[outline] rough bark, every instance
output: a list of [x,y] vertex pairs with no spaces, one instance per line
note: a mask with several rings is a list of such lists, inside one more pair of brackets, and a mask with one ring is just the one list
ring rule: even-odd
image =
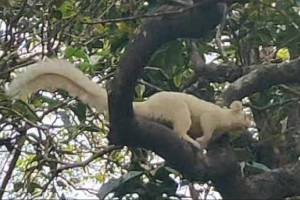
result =
[[[197,4],[192,8],[186,11],[173,16],[159,17],[149,21],[142,27],[140,32],[128,45],[126,53],[120,61],[119,69],[116,74],[113,82],[111,91],[109,95],[109,107],[112,130],[116,127],[126,127],[128,123],[127,120],[132,120],[133,115],[132,106],[134,87],[137,79],[140,75],[144,66],[145,66],[152,54],[163,44],[174,39],[187,37],[192,38],[197,38],[206,36],[209,32],[213,30],[220,20],[222,15],[221,10],[222,10],[221,5],[217,6],[216,4],[217,0],[205,0]],[[113,133],[111,139],[114,140],[114,139],[118,140],[119,137],[115,138]],[[126,136],[125,140],[129,134],[122,134]],[[127,129],[119,129],[123,131]]]
[[283,197],[287,197],[293,195],[299,195],[300,175],[300,161],[286,166],[282,168],[272,170],[272,171],[257,175],[246,178],[246,186],[252,195],[249,195],[249,199],[282,199]]
[[[187,142],[177,137],[175,133],[171,130],[162,125],[144,119],[136,118],[133,114],[132,105],[134,86],[143,69],[153,52],[159,48],[162,44],[174,39],[183,37],[198,38],[206,36],[219,22],[222,15],[220,7],[223,6],[216,0],[204,0],[186,12],[183,12],[173,16],[161,17],[150,20],[142,27],[140,32],[130,43],[125,54],[120,61],[119,69],[116,74],[114,79],[111,84],[109,92],[109,104],[111,131],[110,138],[110,142],[117,144],[126,145],[133,147],[142,147],[153,151],[164,158],[172,166],[183,174],[187,179],[203,182],[212,180],[225,199],[246,199],[253,198],[257,199],[261,198],[268,199],[281,198],[300,194],[300,190],[294,189],[300,186],[300,168],[298,164],[258,175],[245,178],[241,176],[239,165],[231,148],[225,138],[209,145],[207,155],[200,152],[195,149]],[[291,188],[286,188],[288,183],[293,184]],[[270,83],[275,83],[269,77]],[[278,68],[284,68],[283,65]]]
[[300,103],[298,102],[296,102],[291,105],[290,113],[289,111],[287,122],[286,139],[286,150],[288,158],[288,161],[291,162],[297,161],[300,155]]
[[262,65],[256,66],[256,69],[245,75],[241,77],[231,84],[223,94],[225,104],[228,105],[234,100],[240,99],[246,96],[248,96],[256,92],[260,92],[271,87],[271,86],[279,84],[300,82],[300,60],[299,58],[287,63],[272,64],[266,65]]
[[211,82],[215,82],[222,83],[228,81],[228,82],[232,82],[234,81],[243,75],[243,72],[242,68],[234,64],[222,64],[218,65],[213,63],[209,63],[211,64],[205,65],[201,68],[199,70],[198,74]]

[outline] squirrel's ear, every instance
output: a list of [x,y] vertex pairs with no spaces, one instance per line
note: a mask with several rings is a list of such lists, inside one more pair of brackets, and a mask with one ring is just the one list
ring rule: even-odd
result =
[[230,110],[231,109],[234,111],[241,111],[243,109],[242,102],[238,101],[233,101],[230,106]]

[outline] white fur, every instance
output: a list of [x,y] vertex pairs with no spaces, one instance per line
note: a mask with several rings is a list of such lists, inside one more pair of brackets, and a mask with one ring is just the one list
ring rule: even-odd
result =
[[[217,130],[221,132],[249,127],[251,122],[242,110],[242,104],[238,101],[233,102],[229,108],[222,108],[212,103],[204,101],[188,94],[173,92],[160,92],[153,95],[147,100],[143,102],[133,102],[134,110],[136,115],[160,122],[170,122],[175,132],[181,137],[190,142],[196,147],[200,147],[199,143],[205,147],[211,138],[213,133]],[[6,93],[10,96],[18,98],[32,93],[42,89],[55,89],[59,88],[68,91],[72,96],[76,96],[84,102],[94,107],[101,112],[106,111],[108,107],[107,102],[107,95],[106,90],[91,81],[79,70],[72,64],[64,60],[53,59],[31,65],[27,69],[25,73],[21,74],[15,79],[11,83]],[[197,141],[189,136],[188,132],[195,137]]]
[[241,102],[235,101],[231,104],[230,108],[222,108],[214,104],[197,98],[189,94],[174,92],[160,92],[151,96],[148,100],[141,103],[135,103],[134,108],[135,114],[158,121],[166,122],[165,121],[171,122],[174,130],[180,136],[193,144],[197,147],[200,145],[192,138],[188,135],[195,137],[202,147],[206,147],[214,132],[217,131],[221,133],[225,131],[237,130],[250,127],[251,123],[250,119],[242,109],[243,108]]
[[6,91],[6,94],[14,98],[22,98],[37,91],[42,89],[44,90],[63,89],[69,92],[70,96],[76,96],[82,101],[102,112],[107,110],[107,94],[105,89],[93,82],[79,70],[71,63],[65,60],[53,59],[48,59],[48,60],[39,62],[28,66],[26,71],[15,78],[10,85]]

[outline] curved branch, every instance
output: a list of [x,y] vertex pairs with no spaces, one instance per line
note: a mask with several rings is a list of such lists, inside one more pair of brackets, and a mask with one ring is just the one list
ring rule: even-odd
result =
[[112,83],[112,90],[108,92],[109,96],[110,123],[112,127],[111,141],[118,143],[118,137],[114,137],[117,133],[120,137],[123,135],[118,132],[123,132],[124,139],[128,138],[129,134],[125,134],[123,130],[127,130],[129,122],[133,117],[132,103],[134,91],[134,87],[137,79],[140,75],[144,67],[151,56],[161,45],[169,41],[179,38],[187,37],[192,38],[197,38],[206,36],[212,30],[213,30],[220,21],[222,17],[222,7],[217,5],[218,0],[204,0],[196,7],[195,7],[188,12],[180,13],[176,16],[162,17],[158,17],[149,21],[142,27],[140,32],[128,45],[126,54],[121,58],[119,70],[118,70]]
[[61,167],[56,170],[56,173],[60,173],[65,170],[81,167],[84,167],[98,158],[103,156],[104,155],[113,151],[121,148],[120,146],[116,146],[112,145],[107,147],[106,148],[96,152],[88,158],[85,160],[80,162],[70,163],[67,164]]
[[[217,0],[203,0],[199,6],[195,7],[188,12],[181,13],[175,16],[156,18],[147,22],[142,28],[140,32],[129,44],[126,53],[122,58],[120,62],[120,66],[111,85],[112,89],[108,91],[109,97],[109,104],[111,131],[109,135],[110,142],[117,144],[128,145],[134,147],[143,147],[152,150],[163,157],[173,166],[188,178],[196,180],[208,180],[209,163],[203,162],[211,159],[205,158],[187,142],[179,138],[174,132],[162,125],[143,119],[134,118],[133,114],[132,105],[135,84],[137,79],[150,57],[162,44],[175,39],[184,37],[195,38],[203,37],[213,30],[220,21],[222,17],[222,8],[217,2]],[[224,156],[224,153],[218,154],[220,160],[224,160],[219,156]]]
[[[197,38],[206,36],[220,21],[222,17],[221,7],[216,0],[202,0],[200,5],[192,9],[188,12],[180,13],[177,15],[165,17],[158,17],[149,21],[142,27],[140,32],[130,43],[125,54],[120,61],[120,66],[111,84],[108,92],[111,132],[108,137],[111,143],[145,148],[153,151],[164,158],[173,167],[179,171],[188,179],[202,182],[212,180],[217,188],[225,198],[238,199],[261,198],[259,190],[262,188],[270,189],[274,186],[282,187],[286,186],[285,178],[291,180],[295,187],[300,187],[300,183],[294,180],[299,179],[297,166],[292,168],[288,174],[289,167],[280,170],[281,174],[288,173],[282,179],[274,174],[267,173],[247,178],[241,177],[240,168],[232,149],[226,140],[222,139],[209,145],[207,154],[203,154],[194,148],[187,142],[181,139],[170,129],[164,126],[154,122],[134,116],[132,106],[133,97],[135,84],[143,69],[150,57],[162,44],[174,39],[184,37]],[[293,189],[275,192],[266,189],[264,197],[269,198],[274,197],[279,198],[299,194],[300,192]],[[294,178],[289,175],[293,173],[297,174]],[[268,181],[274,181],[269,184]]]

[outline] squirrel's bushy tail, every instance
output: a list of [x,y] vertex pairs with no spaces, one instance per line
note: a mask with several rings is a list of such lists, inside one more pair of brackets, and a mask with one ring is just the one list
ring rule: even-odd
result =
[[45,61],[41,61],[31,65],[29,65],[24,73],[20,74],[14,79],[6,90],[6,94],[14,98],[21,98],[28,95],[33,93],[39,90],[45,90],[62,89],[68,92],[72,96],[78,97],[82,101],[97,109],[100,112],[107,111],[108,107],[107,102],[107,95],[106,90],[92,81],[71,63],[65,60],[53,59],[49,59]]

